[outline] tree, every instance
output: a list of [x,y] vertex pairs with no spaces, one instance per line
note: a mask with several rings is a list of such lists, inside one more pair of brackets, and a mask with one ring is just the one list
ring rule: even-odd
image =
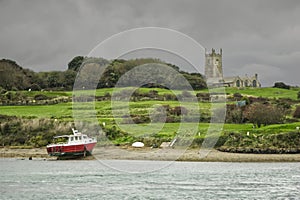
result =
[[281,82],[277,82],[274,84],[274,88],[288,89],[290,89],[290,86],[285,84],[286,83]]
[[20,90],[28,89],[32,83],[31,84],[31,79],[34,74],[34,72],[26,69],[24,69],[15,62],[10,60],[2,59],[0,61],[0,86],[7,90],[11,90],[15,89]]
[[32,91],[40,91],[41,89],[41,87],[37,84],[35,83],[31,85],[30,88]]
[[84,60],[84,57],[82,56],[77,56],[73,58],[68,64],[68,68],[69,70],[78,71]]
[[284,119],[284,112],[279,107],[268,104],[254,103],[247,107],[247,108],[244,113],[245,118],[258,127],[261,127],[261,125],[265,125],[282,123]]
[[76,77],[77,73],[75,71],[71,70],[68,70],[63,73],[64,78],[62,79],[64,79],[64,83],[65,87],[67,90],[71,90],[73,87]]
[[47,81],[48,87],[52,88],[56,88],[61,87],[64,85],[63,74],[63,72],[55,71],[53,71],[48,73]]

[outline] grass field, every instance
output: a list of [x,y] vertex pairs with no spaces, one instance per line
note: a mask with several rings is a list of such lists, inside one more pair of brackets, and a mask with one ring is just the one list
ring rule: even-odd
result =
[[297,98],[297,94],[300,90],[299,88],[293,88],[289,90],[285,89],[273,88],[247,88],[243,89],[231,88],[226,88],[226,92],[231,94],[238,93],[242,94],[243,95],[247,95],[256,97],[273,98],[290,98],[296,100]]
[[[239,88],[241,89],[235,88],[227,88],[221,90],[221,92],[225,90],[228,95],[231,95],[235,93],[239,93],[243,95],[258,97],[271,98],[290,98],[296,100],[297,98],[297,94],[300,90],[300,88],[291,88],[290,90],[277,88]],[[134,90],[137,88],[129,87],[127,88],[108,88],[98,89],[94,91],[89,90],[77,91],[76,90],[76,94],[89,94],[97,96],[103,96],[109,94],[120,92],[122,90]],[[60,97],[62,96],[71,97],[74,91],[41,91],[43,92],[37,91],[21,91],[23,95],[33,97],[38,94],[42,94],[51,97]],[[156,90],[159,95],[170,94],[180,94],[183,92],[180,90],[171,90],[159,88],[140,88],[137,90],[141,93],[147,93],[152,90]],[[206,89],[202,90],[188,91],[193,94],[199,93],[203,93],[214,92],[214,89],[209,90]]]
[[0,114],[5,115],[15,116],[24,117],[28,117],[49,118],[57,118],[61,119],[65,118],[66,119],[70,119],[72,115],[72,103],[59,103],[61,104],[50,105],[46,105],[26,106],[0,106]]
[[[9,145],[25,145],[42,147],[49,143],[49,139],[54,135],[45,129],[56,131],[55,134],[62,134],[61,127],[69,129],[74,120],[87,121],[86,125],[105,124],[104,130],[107,137],[116,145],[127,145],[136,141],[140,141],[144,142],[146,146],[153,146],[153,144],[160,144],[165,141],[171,141],[175,138],[178,139],[176,144],[181,145],[187,145],[191,147],[199,147],[206,138],[213,139],[208,141],[215,141],[216,148],[222,147],[227,151],[238,149],[260,148],[265,150],[269,147],[274,148],[281,152],[281,148],[298,148],[300,143],[300,136],[297,132],[296,127],[300,127],[300,122],[263,126],[259,128],[253,128],[253,125],[248,123],[242,124],[224,124],[208,123],[212,112],[225,105],[224,103],[194,102],[186,98],[187,101],[182,102],[167,100],[166,101],[150,99],[138,100],[134,98],[135,101],[124,101],[120,100],[116,101],[105,100],[101,101],[60,103],[49,105],[7,106],[0,106],[0,115],[16,116],[29,119],[22,119],[21,123],[16,119],[1,125],[1,131],[5,128],[10,130],[11,134],[7,136],[0,134],[0,141]],[[260,88],[254,89],[250,88],[242,89],[226,88],[226,94],[231,95],[238,93],[247,96],[263,97],[273,99],[284,98],[297,99],[298,89],[287,90],[274,88]],[[170,123],[162,123],[158,120],[153,122],[154,117],[162,111],[157,107],[169,105],[169,111],[175,110],[176,106],[182,106],[188,110],[188,115],[184,115],[185,122],[180,123],[180,117],[173,113],[168,115]],[[124,88],[109,88],[107,89],[100,89],[93,91],[77,91],[75,96],[84,94],[82,98],[93,96],[105,96],[109,93],[117,92],[123,95]],[[60,97],[72,97],[72,91],[64,92],[52,92],[48,91],[40,92],[35,92],[23,91],[23,95],[31,97],[40,94],[53,98]],[[181,90],[172,91],[164,89],[150,88],[140,88],[138,93],[148,93],[152,90],[156,90],[159,95],[172,94],[183,94]],[[38,127],[32,132],[33,121],[46,122]],[[139,121],[139,124],[129,124],[129,119],[135,119]],[[208,89],[198,91],[188,91],[191,93],[207,93]],[[61,124],[52,129],[50,126],[57,123]],[[293,102],[292,108],[299,104],[298,102]],[[199,120],[199,115],[201,118],[201,123],[194,123]],[[126,88],[124,89],[133,91],[133,88]],[[21,93],[15,92],[16,97]],[[218,92],[216,89],[212,92]],[[30,118],[39,118],[33,120]]]
[[[9,115],[24,116],[43,117],[50,118],[48,117],[65,118],[69,118],[72,114],[72,103],[59,103],[61,104],[51,105],[29,106],[0,106],[0,114]],[[244,89],[230,88],[226,88],[226,93],[230,95],[237,93],[244,95],[269,98],[286,98],[297,99],[297,94],[300,89],[296,88],[293,88],[289,90],[274,88],[248,88]],[[135,114],[139,114],[143,113],[145,114],[158,105],[169,105],[173,107],[180,104],[176,101],[158,101],[150,100],[146,101],[130,102],[131,113]],[[95,106],[98,113],[99,117],[106,117],[111,118],[111,102],[105,101],[96,102]],[[54,92],[46,91],[42,92],[30,91],[23,91],[24,95],[29,96],[34,96],[38,94],[43,94],[50,97],[72,96],[72,91],[64,92]],[[98,89],[95,91],[78,91],[78,95],[80,93],[91,94],[95,93],[96,96],[103,96],[108,93],[117,92],[125,88],[105,88],[103,89]],[[156,90],[159,95],[172,93],[179,94],[183,91],[178,90],[172,91],[166,89],[156,88],[140,88],[139,92],[143,93],[147,93],[151,90]],[[211,103],[199,103],[199,108],[206,113],[210,112]],[[194,103],[185,102],[182,106],[189,108],[193,107]],[[199,90],[194,92],[196,93],[201,92],[205,93],[209,90]],[[131,90],[134,88],[126,88],[126,90]],[[114,107],[117,107],[117,103]],[[146,112],[147,108],[149,110]]]
[[[247,134],[247,132],[257,134],[271,134],[287,132],[291,132],[296,130],[296,127],[300,127],[300,122],[294,122],[296,123],[286,124],[281,124],[271,125],[259,128],[253,128],[253,124],[224,124],[222,129],[219,133],[223,134],[232,132],[239,133]],[[158,132],[161,134],[170,135],[168,134],[174,135],[174,133],[177,133],[180,123],[166,123],[164,124],[156,123],[151,125],[153,128],[153,130],[157,130],[160,128],[162,129]],[[145,129],[146,125],[142,124],[136,125],[138,127],[133,127],[132,125],[124,124],[122,124],[121,127],[128,131],[131,134],[136,135],[151,134],[155,132],[148,129]],[[198,126],[198,133],[202,134],[204,137],[210,125],[213,129],[214,124],[206,123],[186,123],[187,127],[191,127]]]
[[[73,114],[73,103],[60,103],[53,105],[19,106],[0,106],[0,114],[7,115],[25,117],[52,118],[71,122]],[[90,103],[75,105],[78,112],[82,114],[82,118],[87,117],[92,117],[89,112],[95,107],[96,112],[96,116],[99,122],[104,122],[109,126],[113,126],[115,123],[115,119],[122,119],[123,112],[121,111],[127,106],[123,101],[113,105],[114,111],[114,116],[112,112],[112,105],[110,101],[98,101],[94,104]],[[226,88],[226,92],[230,94],[239,93],[243,95],[249,95],[258,97],[277,98],[286,98],[297,99],[298,88],[294,88],[290,90],[274,88],[248,88],[244,89]],[[288,124],[272,125],[258,129],[253,129],[251,124],[225,124],[222,132],[245,132],[249,131],[254,132],[262,132],[269,133],[294,131],[296,126],[300,126],[299,122],[294,124]],[[164,101],[148,100],[146,101],[130,102],[129,105],[131,115],[149,115],[158,105],[169,105],[172,107],[178,106],[180,102],[174,101]],[[186,107],[190,113],[198,114],[196,110],[199,108],[202,114],[205,113],[209,115],[211,111],[211,103],[199,103],[197,109],[195,109],[195,102],[185,102],[182,106]],[[33,96],[37,94],[43,94],[50,97],[68,96],[68,97],[72,96],[72,92],[34,92],[24,91],[24,95]],[[174,134],[178,128],[178,123],[166,123],[160,131],[161,134]],[[91,94],[95,92],[98,97],[114,91],[119,92],[124,88],[107,88],[105,89],[99,89],[95,91],[79,91],[79,92]],[[138,92],[146,93],[152,90],[158,91],[158,94],[166,94],[174,92],[175,94],[179,94],[183,91],[171,91],[166,89],[154,88],[140,88]],[[147,125],[139,125],[132,129],[133,134],[141,134]],[[206,132],[208,125],[207,123],[201,123],[198,128],[200,132]],[[152,124],[153,131],[161,128],[162,124]],[[122,125],[125,129],[130,131],[131,125]],[[208,89],[194,92],[208,92]],[[125,88],[129,89],[133,88]]]

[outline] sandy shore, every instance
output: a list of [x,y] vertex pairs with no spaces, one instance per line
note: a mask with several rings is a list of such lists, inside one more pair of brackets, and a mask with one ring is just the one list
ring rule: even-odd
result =
[[[168,148],[162,149],[140,148],[136,148],[116,147],[110,146],[108,147],[96,147],[93,153],[93,157],[89,157],[86,159],[91,159],[108,160],[112,159],[141,160],[167,160],[190,161],[215,162],[300,162],[300,154],[255,154],[233,153],[221,152],[216,150],[212,150],[203,154],[199,154],[199,149],[176,149]],[[31,157],[34,159],[56,159],[48,156],[45,148],[23,149],[1,148],[0,151],[0,155],[3,159],[4,157],[28,159]]]

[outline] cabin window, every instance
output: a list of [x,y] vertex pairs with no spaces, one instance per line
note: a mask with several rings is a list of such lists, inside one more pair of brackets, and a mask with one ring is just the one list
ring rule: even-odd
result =
[[69,138],[64,137],[60,137],[55,139],[55,143],[57,143],[62,144],[67,143],[68,139]]
[[240,80],[237,80],[236,83],[236,87],[240,87]]
[[70,137],[70,141],[73,141],[75,139],[72,137]]
[[87,136],[83,136],[83,139],[87,139]]
[[79,139],[77,138],[79,137],[75,136],[75,141]]
[[253,80],[253,87],[257,87],[257,83],[256,80]]

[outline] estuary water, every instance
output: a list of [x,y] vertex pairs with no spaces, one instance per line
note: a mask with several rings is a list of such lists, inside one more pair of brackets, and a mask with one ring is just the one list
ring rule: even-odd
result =
[[[0,161],[0,199],[6,200],[9,199],[83,199],[300,199],[300,163],[231,163],[209,162],[173,162],[166,165],[165,161],[144,161],[112,160],[103,162],[98,160],[80,161],[81,160],[63,161],[23,160],[2,158]],[[140,173],[140,169],[152,169],[156,169],[151,172],[146,172]],[[121,172],[116,166],[120,166]],[[158,169],[157,166],[165,166]]]

